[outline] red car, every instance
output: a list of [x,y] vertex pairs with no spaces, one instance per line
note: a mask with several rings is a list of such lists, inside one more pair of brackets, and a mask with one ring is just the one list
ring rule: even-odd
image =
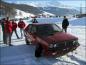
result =
[[78,38],[70,34],[63,32],[62,31],[60,27],[55,24],[49,23],[43,23],[45,24],[41,23],[34,23],[30,24],[26,27],[24,31],[25,33],[25,40],[27,45],[31,44],[36,45],[35,55],[36,57],[40,57],[42,53],[43,54],[47,56],[52,56],[50,55],[57,56],[61,56],[67,54],[68,52],[72,52],[74,50],[79,46],[78,39]]

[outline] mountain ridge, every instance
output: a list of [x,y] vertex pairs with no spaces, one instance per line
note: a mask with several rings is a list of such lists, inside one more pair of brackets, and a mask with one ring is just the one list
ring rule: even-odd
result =
[[[5,7],[6,8],[1,7],[2,10],[6,10],[5,11],[5,13],[2,11],[2,13],[6,14],[8,14],[8,13],[12,15],[16,15],[16,13],[15,9],[18,9],[27,13],[30,13],[36,15],[43,14],[43,11],[48,12],[52,14],[56,14],[54,15],[59,16],[70,15],[74,15],[79,13],[77,10],[73,9],[69,9],[56,7],[50,7],[52,6],[48,7],[37,7],[31,6],[28,4],[29,5],[25,4],[21,4],[9,3],[2,1],[1,0],[1,5]],[[60,6],[60,3],[59,4]],[[1,11],[1,10],[0,9],[0,11]]]

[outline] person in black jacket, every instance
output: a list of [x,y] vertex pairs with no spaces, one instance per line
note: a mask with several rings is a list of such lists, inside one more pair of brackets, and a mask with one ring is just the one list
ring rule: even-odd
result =
[[69,26],[69,22],[67,18],[66,17],[65,15],[62,23],[62,30],[66,32],[67,32],[67,27]]
[[38,23],[38,22],[35,17],[34,19],[33,17],[32,22],[33,23]]

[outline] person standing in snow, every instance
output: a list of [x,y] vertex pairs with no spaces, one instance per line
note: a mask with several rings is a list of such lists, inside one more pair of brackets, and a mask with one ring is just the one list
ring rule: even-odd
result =
[[62,30],[66,32],[67,32],[67,27],[69,26],[69,22],[67,18],[66,17],[65,15],[62,23]]
[[9,18],[8,16],[6,20],[5,23],[6,21],[4,28],[4,29],[6,36],[5,35],[6,39],[6,44],[9,44],[7,45],[12,46],[11,42],[11,38],[12,28],[12,24],[9,19]]
[[37,16],[33,16],[30,18],[32,18],[31,22],[34,23],[38,23],[37,18],[36,20]]
[[17,28],[17,24],[12,18],[11,22],[12,20],[12,29],[11,38],[14,31],[18,40],[19,38],[19,36],[18,36],[16,28]]
[[5,38],[6,35],[4,29],[5,25],[6,21],[5,23],[5,18],[4,18],[2,19],[1,20],[1,24],[3,35],[3,42],[5,45],[6,41],[6,36]]
[[18,23],[18,27],[20,28],[21,36],[21,40],[23,37],[23,30],[25,26],[25,25],[24,21],[20,18],[19,22]]
[[32,22],[33,23],[38,23],[38,22],[35,17],[34,19],[33,17]]

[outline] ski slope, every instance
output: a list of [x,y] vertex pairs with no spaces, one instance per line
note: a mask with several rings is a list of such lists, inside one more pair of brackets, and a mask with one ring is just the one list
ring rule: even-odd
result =
[[[72,26],[74,25],[70,25],[68,29],[68,33],[70,33],[78,37],[79,39],[80,46],[72,53],[67,54],[67,55],[60,57],[53,57],[55,58],[51,57],[47,57],[43,56],[40,58],[39,59],[35,58],[34,54],[35,48],[35,46],[31,45],[27,46],[29,45],[25,45],[25,42],[23,38],[21,42],[21,40],[16,40],[19,42],[15,42],[13,39],[12,44],[15,45],[10,47],[2,43],[0,45],[0,51],[1,49],[0,58],[0,65],[86,65],[86,57],[85,52],[86,54],[85,48],[86,50],[86,46],[85,42],[86,44],[85,39],[86,41],[85,35],[86,27],[81,25],[80,27],[80,25],[74,26],[76,25]],[[16,38],[15,34],[13,34],[12,39]],[[82,21],[82,19],[77,19],[77,20],[81,21],[80,20]],[[18,29],[18,34],[20,35],[19,31]],[[58,25],[61,27],[61,24]]]

